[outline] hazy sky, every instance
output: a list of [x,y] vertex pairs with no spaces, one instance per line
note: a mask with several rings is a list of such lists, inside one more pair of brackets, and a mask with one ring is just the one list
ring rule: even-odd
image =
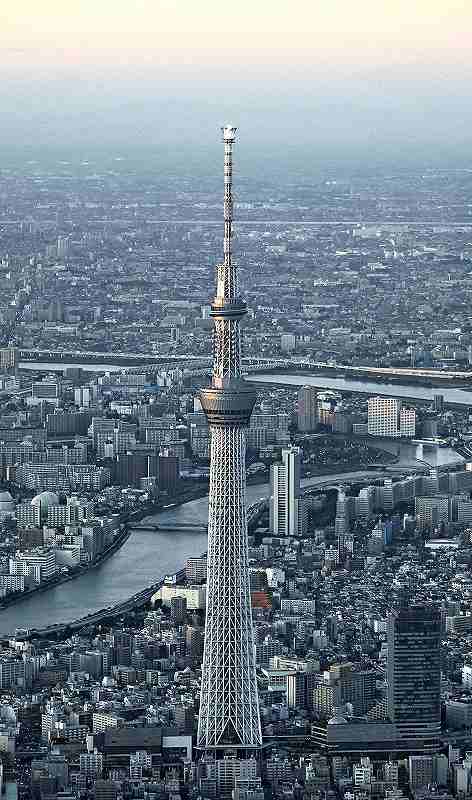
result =
[[230,120],[244,128],[240,133],[255,147],[277,148],[330,147],[336,152],[361,149],[398,152],[428,148],[449,154],[470,152],[472,121],[470,90],[472,74],[472,0],[233,0],[91,0],[2,0],[0,12],[0,62],[2,85],[0,112],[0,143],[57,146],[150,145],[178,140],[185,144],[207,141],[221,121]]

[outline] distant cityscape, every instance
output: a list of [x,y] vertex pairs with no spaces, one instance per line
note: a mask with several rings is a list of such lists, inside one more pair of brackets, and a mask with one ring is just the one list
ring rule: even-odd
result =
[[[35,162],[0,172],[0,690],[0,772],[3,791],[10,800],[181,800],[202,798],[244,800],[466,800],[472,793],[472,396],[472,359],[470,171],[429,169],[392,175],[328,174],[318,184],[238,177],[233,246],[242,296],[233,295],[226,194],[224,264],[219,268],[216,298],[214,268],[222,248],[221,181],[137,174],[124,159],[108,171],[91,164],[58,163],[54,169]],[[206,498],[228,451],[239,454],[222,491]],[[239,590],[219,594],[208,562],[228,570]],[[210,609],[216,633],[203,670],[206,615]],[[231,356],[223,348],[212,365],[212,330],[216,320]],[[247,424],[244,441],[216,430]],[[122,589],[106,570],[122,558]],[[229,719],[220,744],[209,743],[221,721]],[[202,544],[182,556],[178,537]],[[230,606],[233,635],[220,634]],[[235,345],[235,322],[241,326],[242,361]],[[241,510],[247,482],[247,537]],[[133,551],[148,571],[132,571]],[[239,562],[230,547],[248,542]],[[230,660],[223,692],[220,663]],[[239,623],[243,617],[247,638],[235,639]],[[228,527],[222,556],[223,516]]]
[[[249,309],[244,336],[244,354],[249,357],[295,353],[323,361],[374,366],[420,366],[463,369],[471,360],[470,270],[472,254],[469,171],[425,170],[410,174],[363,176],[330,175],[316,184],[301,182],[285,186],[251,178],[239,179],[236,207],[236,249],[241,282]],[[213,286],[212,267],[220,246],[220,181],[207,179],[198,184],[162,175],[140,177],[120,159],[112,170],[100,171],[98,165],[57,163],[56,170],[32,163],[2,173],[0,219],[2,238],[2,317],[4,341],[26,349],[138,353],[211,355],[209,304]]]

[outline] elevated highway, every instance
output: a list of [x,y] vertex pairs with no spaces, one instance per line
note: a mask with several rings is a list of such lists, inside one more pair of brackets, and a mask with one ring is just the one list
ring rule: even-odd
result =
[[16,352],[16,358],[19,365],[23,363],[27,364],[42,363],[54,363],[59,366],[66,363],[81,365],[94,364],[101,364],[126,368],[145,366],[153,367],[160,366],[185,368],[189,369],[210,366],[211,361],[210,357],[206,357],[190,355],[166,355],[124,352],[67,350],[53,348],[47,349],[40,349],[18,348]]
[[423,369],[395,367],[385,367],[343,364],[338,363],[313,361],[309,359],[288,358],[286,359],[243,359],[245,368],[249,374],[260,372],[291,372],[296,371],[333,376],[356,377],[367,379],[378,379],[385,382],[422,383],[430,385],[453,384],[463,385],[472,383],[472,371]]
[[[102,609],[88,616],[72,622],[68,623],[53,625],[39,630],[35,629],[28,632],[28,638],[37,636],[40,637],[45,637],[61,635],[67,632],[75,632],[92,625],[97,624],[110,617],[116,617],[121,615],[143,607],[148,603],[155,592],[164,585],[166,579],[160,579],[159,581],[120,603],[112,607]],[[175,576],[177,583],[182,582],[185,577],[185,570],[180,570]]]

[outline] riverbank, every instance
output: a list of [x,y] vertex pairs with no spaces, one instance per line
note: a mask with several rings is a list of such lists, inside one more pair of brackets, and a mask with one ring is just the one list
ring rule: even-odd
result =
[[201,487],[193,488],[173,498],[166,498],[166,502],[148,502],[138,509],[134,510],[127,515],[122,517],[123,530],[115,537],[113,541],[93,562],[74,568],[67,573],[55,575],[50,579],[23,592],[12,593],[3,598],[0,604],[0,611],[15,605],[19,605],[35,596],[54,589],[64,584],[75,580],[100,567],[124,545],[132,533],[131,524],[138,522],[151,515],[164,511],[170,507],[176,507],[208,495],[208,488]]
[[[68,636],[74,632],[91,625],[97,624],[106,620],[112,620],[137,608],[141,608],[149,602],[152,596],[165,584],[166,578],[162,577],[157,581],[134,595],[120,602],[114,606],[109,606],[98,610],[82,618],[62,624],[57,624],[40,629],[34,628],[28,631],[28,639]],[[248,532],[254,531],[263,510],[259,501],[252,504],[247,508],[248,526]],[[177,585],[184,583],[186,573],[185,568],[181,567],[172,575]],[[303,493],[308,493],[311,489],[307,487]],[[264,507],[267,508],[268,500]]]
[[60,585],[81,577],[88,572],[100,566],[108,560],[128,539],[132,531],[125,527],[109,546],[108,546],[98,558],[89,564],[74,568],[71,572],[63,575],[58,575],[26,591],[17,593],[12,593],[4,598],[0,605],[0,610],[27,600],[33,596],[55,588]]
[[[165,576],[131,596],[120,601],[114,605],[101,608],[87,615],[68,622],[51,625],[44,628],[30,628],[28,638],[44,638],[53,637],[59,640],[91,625],[111,621],[137,608],[142,608],[149,602],[151,597],[165,582]],[[260,499],[250,504],[247,509],[249,533],[256,527],[264,506],[266,510],[269,502],[268,494],[264,500]],[[326,474],[315,478],[306,477],[303,482],[302,493],[307,494],[318,491],[323,491],[324,483],[330,481],[330,475]],[[364,470],[360,472],[348,472],[334,475],[337,478],[341,478],[345,480],[360,480],[372,474]],[[186,575],[181,563],[173,573],[177,583],[181,583]],[[169,513],[166,508],[161,513]]]
[[445,405],[468,407],[472,405],[472,391],[457,387],[451,387],[449,382],[439,387],[400,384],[394,383],[390,384],[376,380],[335,377],[325,377],[321,375],[305,374],[290,373],[275,373],[251,374],[247,379],[250,383],[267,389],[267,384],[296,388],[307,385],[323,390],[332,390],[347,393],[377,395],[400,398],[414,402],[427,402],[432,403],[435,395],[442,395]]
[[[161,576],[177,573],[189,557],[198,557],[207,547],[207,532],[183,531],[177,535],[171,531],[148,532],[135,530],[113,557],[95,569],[64,585],[60,585],[0,612],[0,637],[12,636],[17,628],[40,629],[55,625],[59,626],[88,617],[106,608],[114,609],[157,582]],[[196,524],[206,525],[208,520],[208,497],[204,487],[199,487],[200,499],[163,509],[156,515],[147,517],[146,521],[173,526]],[[302,479],[302,488],[324,489],[329,486],[337,486],[365,479],[371,481],[386,475],[385,469],[353,471]],[[267,483],[247,487],[247,506],[269,499],[270,488]],[[416,463],[416,467],[404,467],[409,475],[413,471],[421,471],[425,468]],[[171,505],[170,498],[165,504]]]
[[[0,608],[0,634],[13,631],[16,627],[41,628],[49,622],[77,620],[109,605],[113,607],[136,594],[137,590],[154,584],[157,575],[177,572],[188,555],[197,555],[206,548],[206,534],[180,533],[178,537],[171,533],[150,534],[127,530],[97,561],[74,573],[65,575],[30,592],[5,598]],[[388,465],[378,464],[356,464],[355,471],[344,472],[334,465],[317,468],[315,464],[302,479],[302,486],[315,485],[322,489],[324,484],[347,481],[355,476],[373,478],[377,471],[379,477],[402,470],[423,472],[433,467],[445,468],[462,457],[448,448],[439,450],[421,464],[416,458],[416,448],[412,445],[394,442],[387,443],[383,441],[369,443],[389,452],[392,459]],[[165,498],[157,503],[146,503],[130,513],[127,525],[158,515],[156,521],[166,520],[173,528],[181,522],[186,526],[196,522],[206,523],[208,508],[208,481],[197,482],[181,482],[178,495]],[[267,471],[247,478],[247,498],[248,504],[270,493]]]

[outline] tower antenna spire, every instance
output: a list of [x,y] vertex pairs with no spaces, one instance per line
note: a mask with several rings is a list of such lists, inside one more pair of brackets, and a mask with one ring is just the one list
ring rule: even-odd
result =
[[224,256],[225,277],[227,281],[226,289],[226,293],[228,297],[232,296],[237,288],[235,284],[236,277],[232,263],[232,235],[233,213],[232,184],[232,169],[233,147],[236,136],[236,128],[232,126],[224,126],[222,131],[224,146],[224,238],[223,246]]

